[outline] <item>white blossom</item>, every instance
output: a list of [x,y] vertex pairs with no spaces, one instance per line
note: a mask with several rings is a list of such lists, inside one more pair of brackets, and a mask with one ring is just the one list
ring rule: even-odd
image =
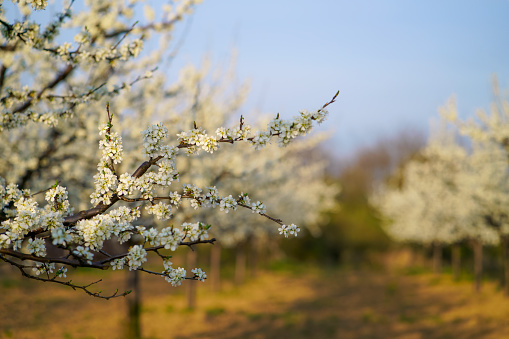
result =
[[52,245],[59,245],[66,246],[68,242],[72,241],[72,237],[66,232],[64,228],[53,228],[51,231],[51,236],[53,239],[52,243],[54,244]]
[[198,280],[204,282],[207,277],[207,275],[199,268],[195,268],[191,270],[191,271]]
[[129,270],[137,270],[143,263],[147,261],[147,253],[145,249],[140,245],[134,245],[129,249],[128,254],[126,258],[128,262],[129,268]]
[[169,250],[174,251],[177,249],[181,242],[184,237],[184,234],[178,229],[172,227],[168,227],[162,229],[159,234],[159,241],[162,246],[166,249],[171,249]]
[[163,220],[168,220],[170,219],[172,215],[171,210],[171,206],[166,204],[162,202],[158,202],[160,203],[152,205],[146,207],[147,210],[149,214],[151,214],[155,215],[158,219]]
[[62,278],[66,278],[67,276],[66,274],[68,270],[67,267],[63,266],[59,268],[56,273],[55,272],[56,277]]
[[81,258],[85,259],[90,263],[93,258],[93,253],[91,253],[89,248],[82,246],[77,246],[75,250],[73,252],[75,255]]
[[224,213],[228,213],[231,210],[236,210],[237,206],[237,203],[235,199],[230,195],[227,197],[223,198],[220,202],[219,207],[220,205],[220,210],[226,212]]
[[264,204],[259,201],[258,200],[255,204],[253,201],[251,208],[253,213],[264,214],[265,214],[266,210],[266,208]]
[[42,257],[46,256],[46,248],[44,239],[40,238],[36,238],[34,239],[30,238],[28,241],[27,248],[30,254],[32,254],[36,256]]
[[46,192],[45,197],[46,201],[50,203],[49,205],[53,211],[62,211],[66,215],[72,213],[68,199],[68,193],[65,187],[63,187],[58,185]]
[[279,229],[278,227],[278,231],[286,237],[288,237],[288,235],[293,235],[297,236],[297,234],[300,230],[300,228],[294,224],[290,224],[292,225],[282,225]]
[[[274,183],[283,181],[280,174],[289,178],[296,164],[283,164],[282,153],[256,156],[253,151],[267,146],[272,138],[280,139],[284,145],[309,131],[313,122],[320,122],[325,115],[321,110],[314,113],[302,112],[294,120],[279,120],[265,127],[261,123],[251,126],[243,122],[229,127],[220,126],[231,119],[245,96],[245,89],[235,91],[235,95],[223,97],[230,75],[220,79],[217,90],[207,85],[206,71],[187,66],[177,84],[170,84],[152,65],[160,63],[170,42],[162,40],[155,53],[141,53],[144,40],[152,34],[164,36],[173,30],[173,24],[183,18],[199,0],[188,0],[165,6],[165,11],[156,15],[152,8],[146,7],[147,18],[155,21],[146,26],[138,25],[129,31],[136,6],[121,4],[104,11],[104,3],[91,1],[84,10],[73,8],[73,14],[65,8],[42,26],[35,15],[29,21],[11,22],[7,16],[1,33],[12,49],[2,55],[2,64],[8,69],[1,89],[0,130],[1,175],[0,180],[0,212],[5,217],[0,224],[0,248],[29,252],[35,256],[45,256],[52,246],[69,251],[68,260],[86,267],[101,252],[106,241],[124,243],[134,235],[145,243],[174,251],[184,242],[200,242],[209,238],[210,225],[194,221],[196,215],[204,213],[203,208],[219,206],[225,212],[234,211],[240,204],[255,213],[265,213],[266,207],[260,202],[252,203],[248,195],[242,193],[236,201],[232,196],[222,197],[214,184],[228,192],[240,192],[244,189],[231,183],[233,177],[256,192],[245,190],[254,195],[269,189],[268,195],[286,202],[294,190],[283,189],[279,192]],[[146,260],[147,252],[142,245],[134,245],[125,253],[115,255],[108,265],[115,269],[139,269]],[[234,225],[243,232],[262,230],[230,213],[227,218],[214,220],[221,225]],[[163,260],[165,278],[174,285],[180,285],[187,272],[182,268],[173,269],[169,260]],[[46,8],[47,0],[27,0],[18,3],[22,16],[29,17],[32,11]],[[14,182],[30,183],[44,194],[45,202],[38,207],[39,195],[18,188]],[[35,263],[34,274],[50,274],[56,269],[54,263]],[[187,179],[182,192],[170,191],[170,186],[182,175]],[[202,154],[183,165],[177,156],[181,147],[189,155]],[[172,220],[177,227],[161,227],[149,223],[149,219]],[[178,208],[184,199],[189,199],[192,209],[186,208],[172,216],[172,207]],[[146,226],[136,226],[143,205],[148,213]],[[61,266],[52,278],[66,278],[67,267]],[[219,140],[237,144],[220,153]],[[193,277],[202,281],[207,277],[201,269],[195,268]],[[69,201],[77,201],[76,209],[89,212],[75,215]],[[142,155],[150,160],[141,166],[140,144],[143,148]],[[52,186],[56,177],[70,189],[56,184]],[[272,164],[280,164],[279,172],[268,168]],[[166,122],[154,124],[142,131],[148,124],[162,119]],[[278,213],[282,207],[276,202],[273,210]],[[111,115],[106,99],[117,114]],[[108,122],[97,127],[108,113]],[[189,120],[192,109],[197,122]],[[313,200],[316,195],[310,194],[305,200]],[[247,181],[250,176],[255,177],[254,184]],[[206,194],[199,188],[208,186]],[[240,140],[246,141],[244,146],[238,145]],[[27,182],[24,174],[32,174]],[[127,29],[126,34],[115,34]],[[222,165],[225,172],[218,172]]]
[[175,269],[176,268],[168,267],[164,272],[164,276],[165,280],[169,282],[174,286],[180,286],[182,281],[184,280],[186,275],[186,271],[184,268],[180,267]]
[[158,155],[162,152],[164,145],[162,145],[162,141],[167,137],[168,129],[160,123],[156,124],[157,125],[152,125],[148,128],[142,132],[143,138],[144,155],[150,157],[154,157]]
[[32,268],[36,276],[37,275],[43,275],[51,273],[53,273],[53,272],[55,268],[55,264],[53,263],[43,263],[35,262],[36,266]]

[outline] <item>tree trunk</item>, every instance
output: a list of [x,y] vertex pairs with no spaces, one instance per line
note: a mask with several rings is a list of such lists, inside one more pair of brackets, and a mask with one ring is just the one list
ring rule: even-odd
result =
[[454,280],[459,280],[461,269],[461,245],[458,243],[452,245],[452,266],[453,276]]
[[475,291],[480,293],[482,276],[483,264],[483,246],[481,241],[479,240],[474,240],[473,242],[474,256],[474,265],[475,287]]
[[502,245],[504,272],[504,288],[506,295],[509,295],[509,237],[508,235],[504,235],[503,237],[502,235]]
[[212,290],[215,292],[219,292],[221,288],[220,286],[221,282],[220,266],[221,264],[221,245],[217,242],[215,242],[211,249],[211,261],[210,265],[211,269],[210,273]]
[[433,245],[433,270],[435,275],[437,275],[441,273],[442,263],[442,245],[438,242],[434,242]]
[[238,286],[241,285],[244,281],[246,269],[246,256],[244,243],[242,242],[237,245],[236,252],[236,257],[234,284]]
[[258,271],[258,242],[256,238],[252,237],[250,240],[250,256],[249,260],[250,264],[250,275],[252,278],[256,278]]
[[[408,251],[408,259],[406,263],[406,268],[410,268],[415,266],[416,258],[417,256],[416,251],[412,246],[408,246],[410,247],[407,247]],[[404,251],[403,253],[405,253]]]
[[127,285],[127,289],[132,291],[130,295],[127,297],[128,309],[128,339],[141,339],[141,297],[140,278],[139,273],[136,269],[135,271],[129,271],[128,274]]
[[[187,299],[187,305],[188,309],[194,309],[196,306],[196,281],[192,280],[188,280],[186,281]],[[188,251],[187,260],[187,266],[189,270],[193,269],[196,267],[197,257],[197,252],[193,250]]]

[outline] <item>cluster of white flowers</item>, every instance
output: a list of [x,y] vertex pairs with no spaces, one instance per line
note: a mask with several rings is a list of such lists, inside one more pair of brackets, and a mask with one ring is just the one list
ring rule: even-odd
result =
[[105,163],[101,161],[98,167],[98,173],[94,177],[94,182],[95,190],[90,196],[91,200],[91,204],[95,205],[102,202],[107,205],[111,203],[111,199],[116,190],[118,182],[117,178],[112,170]]
[[147,253],[145,249],[140,245],[134,245],[129,249],[127,257],[126,257],[128,262],[129,268],[129,270],[135,270],[139,268],[143,263],[147,261]]
[[[102,161],[106,162],[110,160],[115,164],[122,162],[123,153],[122,138],[116,133],[110,133],[106,134],[106,139],[100,140],[99,147],[102,151]],[[104,131],[104,129],[101,129],[101,135]]]
[[67,267],[63,266],[59,268],[56,273],[56,277],[62,278],[66,278],[67,277],[66,274],[68,270]]
[[44,239],[40,238],[37,238],[33,239],[31,238],[28,240],[27,249],[31,255],[32,254],[36,256],[42,257],[46,256],[46,248]]
[[165,249],[171,249],[169,250],[174,251],[177,249],[181,242],[184,237],[184,235],[179,229],[171,227],[167,227],[167,228],[162,229],[160,233],[159,234],[159,242],[163,245]]
[[237,206],[237,201],[231,196],[233,195],[229,195],[229,196],[222,199],[221,200],[219,204],[220,208],[220,210],[226,212],[224,213],[228,213],[231,210],[236,210]]
[[135,228],[131,223],[141,217],[141,212],[138,208],[131,209],[125,206],[122,206],[112,211],[109,214],[110,217],[114,219],[115,225],[113,232],[114,235],[118,237],[121,244],[129,240],[131,236],[131,231]]
[[72,46],[72,44],[68,42],[65,42],[57,48],[56,52],[60,57],[62,60],[66,61],[70,61],[71,59],[71,54],[69,53]]
[[252,212],[255,213],[261,214],[265,214],[266,210],[266,208],[264,204],[262,202],[258,201],[255,204],[253,201],[252,206]]
[[151,201],[153,200],[154,188],[155,181],[157,180],[157,174],[153,172],[149,172],[144,175],[136,180],[137,186],[135,187],[139,190],[142,197]]
[[304,110],[300,111],[300,115],[293,118],[293,120],[282,120],[278,116],[269,123],[267,132],[258,134],[256,140],[253,138],[253,146],[258,149],[264,147],[267,143],[269,139],[268,137],[274,135],[278,135],[278,144],[281,146],[287,146],[295,137],[307,134],[313,128],[313,121],[319,123],[323,122],[328,114],[327,110],[323,108],[313,113]]
[[204,240],[208,238],[209,237],[208,232],[209,228],[210,230],[210,225],[206,225],[200,222],[196,222],[198,223],[183,223],[182,226],[182,230],[186,235],[189,239],[191,241]]
[[201,198],[202,189],[193,184],[183,184],[183,187],[184,193],[187,197],[191,198],[191,205],[194,209],[198,209],[199,206],[200,208],[201,202]]
[[290,224],[292,225],[282,225],[279,229],[278,227],[278,231],[286,237],[288,237],[288,235],[293,235],[297,236],[297,235],[300,230],[300,228],[294,224]]
[[242,204],[249,205],[251,204],[251,200],[247,193],[241,193],[238,198],[237,201],[237,202]]
[[170,192],[169,196],[170,202],[178,207],[180,205],[181,201],[181,196],[178,192],[174,191],[175,192]]
[[269,132],[263,131],[257,131],[257,132],[254,137],[253,136],[252,143],[253,147],[257,150],[259,150],[263,148],[269,143],[270,139],[271,136]]
[[5,233],[0,235],[0,247],[6,247],[12,244],[15,249],[20,248],[24,237],[31,231],[36,230],[39,226],[39,221],[42,214],[40,209],[37,207],[37,203],[32,199],[27,197],[22,196],[18,200],[14,202],[15,211],[16,215],[14,219],[9,219],[1,223],[1,228],[6,229]]
[[218,148],[218,144],[217,139],[213,136],[207,136],[206,131],[200,128],[196,128],[186,132],[184,131],[178,134],[177,135],[178,140],[181,144],[185,144],[189,146],[190,150],[187,155],[196,154],[199,148],[203,149],[207,152],[212,153]]
[[[10,184],[5,187],[5,179],[0,180],[0,206],[5,214],[13,218],[3,221],[0,225],[0,229],[5,229],[5,233],[0,233],[0,249],[11,246],[15,249],[20,248],[24,237],[30,232],[39,229],[43,231],[50,230],[54,233],[62,232],[57,244],[62,244],[69,239],[69,235],[62,229],[63,215],[67,215],[71,211],[67,198],[67,193],[64,187],[57,186],[47,191],[45,198],[50,203],[41,209],[37,206],[37,202],[29,197],[29,191],[23,192],[18,189],[16,185]],[[31,239],[28,239],[27,248],[29,252],[37,256],[46,256],[45,241],[41,238]],[[9,203],[13,203],[14,209],[5,208]]]
[[172,286],[179,286],[185,278],[186,276],[186,270],[181,267],[177,268],[169,267],[162,273],[164,273],[164,277],[166,281],[170,282]]
[[87,261],[90,265],[92,258],[93,260],[94,255],[90,250],[88,247],[81,246],[77,246],[73,252],[73,254],[80,258],[87,260]]
[[179,149],[178,147],[174,147],[167,145],[162,145],[161,148],[160,154],[165,158],[173,162],[174,162],[179,151]]
[[149,214],[153,214],[160,220],[168,220],[170,219],[172,215],[171,210],[171,206],[162,202],[158,202],[160,203],[152,205],[146,207],[146,210],[147,208]]
[[159,155],[163,155],[164,158],[158,164],[159,168],[158,173],[150,172],[140,177],[136,178],[127,173],[122,174],[118,178],[108,164],[110,161],[116,164],[122,161],[123,152],[122,139],[117,133],[110,133],[111,125],[107,124],[100,128],[100,135],[105,135],[105,139],[100,141],[100,149],[102,149],[102,157],[98,167],[98,172],[94,177],[95,190],[91,195],[91,203],[96,204],[100,203],[111,204],[111,199],[115,193],[119,196],[132,195],[136,189],[139,191],[143,198],[152,200],[154,185],[169,186],[174,180],[178,180],[178,172],[176,171],[175,160],[178,148],[161,145],[161,140],[167,136],[167,129],[161,124],[153,125],[143,132],[145,154],[151,157]]
[[85,246],[93,250],[98,250],[102,248],[104,241],[110,239],[113,235],[122,237],[123,242],[129,238],[129,232],[133,227],[130,223],[139,216],[139,210],[135,210],[133,211],[126,207],[122,207],[113,211],[109,214],[99,214],[90,219],[84,219],[77,222],[76,229]]
[[117,258],[119,259],[112,260],[110,263],[112,270],[122,270],[124,267],[125,262],[125,258]]
[[[119,241],[123,242],[129,239],[134,229],[131,223],[141,216],[139,209],[130,209],[124,206],[112,211],[108,214],[101,214],[77,222],[74,230],[63,228],[63,216],[71,213],[65,188],[57,186],[49,190],[45,196],[48,204],[41,214],[36,202],[12,185],[5,186],[5,180],[0,180],[0,193],[3,208],[13,201],[15,209],[15,218],[2,223],[2,228],[7,229],[6,233],[0,234],[0,246],[5,247],[14,244],[14,248],[19,247],[24,236],[37,225],[44,225],[44,229],[51,230],[51,235],[54,245],[70,248],[75,256],[90,263],[94,256],[94,251],[99,251],[103,246],[104,242],[114,235],[119,237]],[[100,144],[103,154],[95,180],[96,191],[92,195],[93,203],[103,202],[108,205],[113,194],[124,195],[132,195],[136,189],[145,197],[152,197],[153,184],[168,187],[176,175],[175,158],[178,149],[160,145],[160,141],[166,136],[166,129],[161,125],[153,125],[144,135],[146,155],[153,157],[162,154],[165,159],[160,160],[158,173],[149,172],[137,178],[124,172],[117,181],[117,176],[107,164],[110,160],[114,163],[119,163],[122,159],[122,147],[121,138],[116,134],[110,133],[106,126],[100,130],[107,137]],[[209,225],[198,223],[183,223],[181,228],[168,227],[158,231],[154,228],[135,227],[137,231],[151,246],[159,246],[175,251],[187,237],[191,241],[202,241],[208,238]],[[253,203],[247,194],[242,193],[237,200],[230,195],[226,197],[220,196],[216,187],[207,187],[208,193],[202,196],[202,191],[197,185],[183,184],[183,195],[191,200],[191,205],[195,208],[202,206],[219,206],[222,211],[228,212],[236,209],[239,204],[250,207],[253,213],[265,214],[266,206],[259,201]],[[110,262],[112,269],[123,269],[126,263],[130,270],[138,270],[147,259],[147,252],[142,245],[136,245],[131,247],[125,257],[115,259]],[[148,212],[163,220],[171,219],[171,206],[162,202],[147,206]],[[185,277],[185,270],[181,268],[175,269],[165,264],[164,277],[176,287]],[[27,250],[36,256],[46,256],[46,248],[44,240],[39,237],[28,241]],[[279,230],[280,234],[289,235],[297,235],[299,229],[295,224],[281,226]],[[177,192],[171,192],[168,197],[171,204],[179,206],[182,196]],[[222,132],[233,138],[247,138],[243,128],[231,133],[226,130]],[[53,271],[55,266],[40,265],[35,268],[36,274]],[[196,279],[204,281],[206,274],[198,268],[192,271]],[[203,138],[198,132],[187,140],[198,145]],[[56,274],[60,277],[65,277],[65,270],[61,268]]]
[[175,167],[175,162],[167,159],[163,159],[158,163],[159,169],[157,175],[155,179],[155,184],[163,186],[169,186],[174,180],[178,180],[178,173]]
[[214,187],[208,187],[206,188],[210,191],[205,195],[205,205],[208,207],[216,208],[215,207],[219,206],[219,201],[221,200],[221,196],[220,196],[216,187],[217,186],[212,186]]
[[[79,44],[79,48],[77,47],[72,50],[73,44],[69,42],[65,42],[54,50],[55,55],[59,57],[62,60],[74,64],[96,64],[104,61],[108,61],[115,64],[116,60],[125,61],[131,58],[138,56],[143,47],[143,41],[140,39],[136,39],[131,42],[124,43],[117,48],[113,48],[108,46],[100,47],[93,47],[89,32],[81,32],[74,36],[74,41]],[[31,44],[37,46],[38,39],[37,35]],[[148,73],[145,77],[150,77]]]
[[238,140],[242,140],[246,141],[248,138],[252,129],[251,126],[244,124],[243,123],[242,127],[238,126],[233,129],[233,134],[234,138]]
[[51,231],[51,236],[53,239],[52,243],[54,244],[52,245],[59,245],[66,246],[71,240],[72,242],[72,237],[70,233],[70,231],[67,231],[63,228],[53,228]]
[[187,238],[191,241],[204,240],[209,238],[208,232],[211,226],[198,222],[196,223],[184,223],[181,225],[181,229],[173,227],[168,227],[164,228],[158,232],[156,228],[151,228],[147,230],[145,227],[137,227],[139,234],[143,236],[146,242],[153,246],[162,246],[166,249],[169,249],[175,251],[184,239]]
[[204,282],[207,277],[207,275],[199,268],[195,268],[190,271],[193,273],[194,273],[195,278],[199,280],[200,281]]
[[72,211],[69,204],[68,199],[68,193],[66,188],[59,185],[53,188],[52,188],[46,192],[45,196],[45,200],[49,202],[48,208],[51,208],[51,210],[56,212],[59,211],[63,213],[63,215],[69,215]]
[[[98,171],[96,175],[94,175],[94,182],[95,190],[90,196],[92,205],[100,203],[109,204],[111,203],[111,199],[116,192],[118,184],[118,180],[113,170],[109,164],[111,162],[115,164],[120,163],[122,160],[123,152],[122,139],[117,133],[110,133],[111,125],[108,123],[99,128],[100,130],[100,135],[104,135],[106,139],[100,140],[99,147],[102,151],[102,156],[98,166]],[[130,182],[126,182],[125,181],[119,190],[123,193],[130,191],[131,187],[126,185]],[[124,181],[129,179],[123,176]]]
[[231,135],[231,131],[229,129],[222,127],[221,127],[216,130],[216,133],[220,140],[221,139],[233,139]]
[[13,184],[6,185],[6,182],[4,178],[0,177],[0,209],[4,209],[10,202],[14,202],[15,201],[21,197],[21,192],[17,187],[17,185]]
[[[264,147],[269,143],[272,136],[278,136],[278,142],[280,146],[287,146],[295,137],[307,134],[312,129],[313,121],[321,124],[328,114],[327,110],[323,108],[313,113],[304,110],[300,111],[300,115],[291,120],[283,120],[277,117],[270,122],[267,131],[256,131],[253,137],[249,137],[252,129],[249,125],[242,124],[232,129],[223,127],[217,128],[216,133],[218,139],[207,136],[206,132],[200,128],[194,129],[190,131],[181,133],[177,135],[179,141],[184,144],[201,147],[208,152],[212,153],[217,147],[218,140],[238,141],[239,140],[250,141],[254,148],[258,150]],[[191,154],[195,154],[198,149],[192,148]]]
[[124,173],[120,175],[120,176],[117,187],[117,193],[119,196],[128,195],[132,195],[134,192],[135,187],[136,189],[136,178],[132,177],[129,173]]
[[55,264],[53,263],[43,263],[35,262],[36,266],[33,267],[33,272],[34,270],[35,275],[47,274],[52,273],[55,269]]
[[48,1],[46,0],[26,0],[27,3],[35,10],[40,10],[44,9],[48,5]]
[[[255,131],[241,119],[240,125],[229,128],[220,127],[211,135],[206,134],[228,119],[213,117],[219,110],[211,100],[210,119],[199,119],[207,127],[193,129],[177,134],[177,146],[167,145],[168,129],[160,122],[143,131],[143,156],[150,158],[151,169],[143,169],[147,162],[133,174],[117,172],[119,168],[132,166],[138,159],[133,144],[125,141],[129,131],[138,134],[142,114],[145,121],[152,121],[159,109],[167,103],[160,98],[149,103],[147,93],[165,93],[164,79],[152,70],[147,70],[147,64],[156,64],[162,57],[157,53],[140,63],[124,63],[139,54],[150,31],[171,32],[174,21],[181,19],[198,0],[185,0],[158,16],[169,22],[130,25],[129,21],[137,1],[89,2],[86,10],[74,15],[67,7],[53,18],[44,21],[44,30],[36,22],[37,16],[31,17],[30,21],[9,23],[9,15],[2,20],[1,33],[12,49],[3,55],[2,64],[8,69],[1,91],[0,130],[22,126],[31,121],[56,126],[50,130],[28,126],[0,137],[0,151],[10,164],[0,164],[0,170],[10,182],[19,182],[24,173],[41,173],[27,181],[34,186],[47,188],[48,177],[59,178],[64,182],[87,182],[92,175],[95,181],[85,189],[68,192],[64,187],[56,185],[46,191],[44,208],[38,206],[39,198],[0,178],[0,249],[14,249],[40,257],[49,255],[52,245],[67,253],[67,260],[86,266],[98,257],[108,256],[102,249],[107,240],[123,243],[133,237],[142,238],[141,245],[132,246],[127,253],[110,257],[112,269],[139,269],[147,259],[147,252],[155,250],[149,246],[175,251],[180,245],[208,240],[210,225],[201,222],[191,223],[176,219],[177,227],[156,228],[132,225],[141,217],[140,208],[131,209],[125,206],[104,213],[113,203],[142,205],[155,218],[166,220],[172,219],[172,208],[178,208],[183,200],[189,199],[193,211],[201,207],[218,207],[227,214],[239,206],[246,207],[254,213],[264,214],[267,208],[260,201],[252,202],[247,194],[221,196],[216,187],[209,187],[206,194],[196,185],[184,184],[182,192],[168,190],[172,183],[179,180],[176,158],[180,148],[186,148],[189,155],[205,151],[218,157],[218,143],[244,141],[258,149],[266,145],[272,137],[290,138],[307,133],[313,120],[320,122],[321,115],[304,113],[292,122],[279,121],[265,131]],[[104,113],[104,98],[112,100],[116,111],[133,111],[117,120],[121,132],[112,132],[112,118],[108,112],[109,122],[100,126],[97,139],[98,112]],[[32,10],[45,9],[47,0],[24,0],[16,2],[21,14],[28,19]],[[95,208],[74,215],[67,196],[76,199],[88,195]],[[47,170],[41,172],[35,160],[44,149],[53,149],[56,144],[58,161],[50,153]],[[165,262],[166,276],[177,286],[185,276],[185,270],[172,268]],[[26,142],[24,134],[31,136],[37,135],[37,143],[32,142],[26,146],[27,156],[16,156],[13,151]],[[56,271],[54,264],[36,263],[36,274],[49,273]],[[83,146],[92,140],[98,141],[100,154]],[[197,268],[192,270],[195,279],[204,280],[207,275]],[[77,167],[65,154],[77,154],[80,162]],[[60,267],[54,277],[66,277],[67,267]],[[153,78],[145,87],[134,86],[138,80]],[[80,85],[82,75],[89,77],[88,85]],[[205,187],[207,182],[216,182],[204,177],[199,184]],[[91,159],[100,160],[96,169],[91,166]],[[147,8],[147,16],[153,19],[155,12]],[[20,142],[16,147],[11,147],[11,138]],[[178,121],[172,126],[189,126]],[[20,80],[21,72],[30,78]],[[230,192],[239,192],[238,188],[229,188]],[[108,261],[93,262],[94,266]],[[110,75],[104,77],[106,67]]]
[[[161,123],[155,124],[157,125],[152,125],[147,129],[142,132],[143,138],[143,153],[145,156],[153,158],[161,154],[164,146],[162,143],[163,139],[167,139],[168,129]],[[164,148],[166,154],[168,154],[168,149]]]

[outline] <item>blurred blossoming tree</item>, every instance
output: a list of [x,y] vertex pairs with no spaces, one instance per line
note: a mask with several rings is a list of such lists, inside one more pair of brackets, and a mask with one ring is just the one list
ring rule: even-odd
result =
[[[283,151],[262,152],[273,140],[281,147],[306,150],[311,146],[293,146],[294,139],[306,134],[327,116],[327,106],[335,101],[337,94],[314,112],[302,111],[292,119],[284,119],[278,115],[253,128],[241,116],[234,121],[232,115],[242,102],[245,92],[244,87],[234,89],[234,94],[224,98],[228,76],[212,73],[212,77],[224,79],[218,86],[206,86],[207,66],[200,70],[190,67],[183,70],[179,81],[170,85],[158,69],[175,51],[169,47],[174,26],[192,11],[198,1],[186,0],[163,6],[159,12],[144,4],[145,21],[133,23],[134,12],[142,8],[141,1],[90,1],[74,14],[74,1],[66,2],[60,14],[50,17],[47,13],[47,1],[18,1],[1,9],[0,66],[0,155],[0,259],[18,268],[24,277],[64,285],[83,290],[90,295],[108,299],[130,293],[126,291],[105,295],[90,288],[95,284],[78,284],[66,279],[68,268],[126,269],[161,276],[176,287],[185,279],[204,280],[207,275],[199,268],[192,268],[190,275],[184,267],[173,267],[170,254],[179,247],[215,242],[208,234],[214,231],[215,223],[234,225],[253,232],[234,212],[239,208],[277,224],[277,231],[284,236],[297,235],[299,227],[267,214],[272,207],[249,197],[265,191],[286,202],[275,206],[276,210],[298,203],[297,209],[309,209],[300,221],[313,225],[320,209],[327,206],[327,188],[319,185],[318,175],[323,165],[311,164],[299,169],[300,163]],[[149,254],[160,259],[161,270],[153,271],[144,267]],[[143,53],[144,42],[159,37],[158,50]],[[217,208],[224,216],[210,221],[205,209]],[[115,246],[130,241],[131,247]],[[225,232],[216,232],[218,237],[227,236]],[[307,180],[297,187],[295,181]],[[261,173],[269,170],[273,172],[266,176]],[[251,176],[253,184],[246,184]]]
[[[440,109],[441,119],[439,128],[432,130],[428,144],[415,159],[406,164],[401,175],[402,179],[399,185],[387,184],[382,186],[372,198],[372,202],[376,205],[387,220],[387,232],[397,240],[414,242],[434,245],[435,267],[439,266],[442,245],[458,244],[463,241],[468,241],[473,245],[475,263],[476,289],[480,289],[482,266],[482,245],[497,245],[507,232],[507,208],[509,200],[508,167],[507,156],[500,143],[487,136],[492,130],[479,127],[472,121],[467,124],[457,120],[455,102],[452,100]],[[469,138],[468,143],[459,144],[457,140],[457,130],[446,127],[452,119]],[[491,119],[496,121],[497,129],[503,129],[496,111]],[[458,263],[458,248],[452,253]],[[459,268],[453,266],[456,276]]]

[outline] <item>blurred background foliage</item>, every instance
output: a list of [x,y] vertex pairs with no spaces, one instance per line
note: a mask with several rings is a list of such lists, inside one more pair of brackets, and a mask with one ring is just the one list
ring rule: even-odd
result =
[[372,191],[380,182],[390,180],[395,177],[393,173],[409,159],[415,156],[425,142],[425,135],[418,131],[402,131],[395,136],[383,138],[371,145],[362,148],[347,158],[339,159],[330,159],[331,163],[327,180],[332,184],[339,184],[341,191],[335,198],[339,207],[326,213],[326,222],[322,225],[320,235],[314,236],[306,232],[297,239],[281,242],[281,246],[289,257],[301,261],[310,261],[330,265],[343,265],[359,268],[368,265],[380,265],[379,256],[395,246],[382,227],[382,223],[377,211],[369,204],[369,197]]

